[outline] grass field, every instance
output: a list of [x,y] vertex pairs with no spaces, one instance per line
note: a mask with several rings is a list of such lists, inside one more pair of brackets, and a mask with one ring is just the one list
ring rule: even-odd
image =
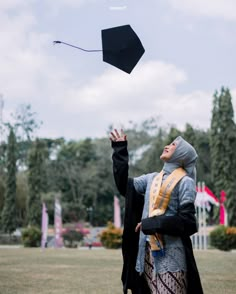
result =
[[[28,249],[24,248],[14,249],[6,249],[0,248],[0,294],[102,294],[122,294],[122,287],[120,279],[122,264],[121,250],[116,250],[94,249],[90,250],[66,249],[47,249],[43,252],[39,249]],[[203,252],[195,251],[195,255],[203,284],[205,294],[236,294],[236,253],[228,252],[223,252],[212,250]]]

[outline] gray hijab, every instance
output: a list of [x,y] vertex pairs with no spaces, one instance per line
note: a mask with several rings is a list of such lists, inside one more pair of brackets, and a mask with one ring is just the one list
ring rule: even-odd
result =
[[168,174],[172,172],[177,168],[181,167],[186,170],[188,176],[192,178],[196,181],[196,167],[195,169],[196,161],[198,156],[196,151],[193,146],[186,141],[180,136],[178,136],[174,141],[177,145],[175,150],[171,158],[167,161],[164,164],[163,170]]

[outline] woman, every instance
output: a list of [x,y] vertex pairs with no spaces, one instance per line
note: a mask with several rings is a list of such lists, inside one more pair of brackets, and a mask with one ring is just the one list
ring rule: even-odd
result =
[[124,262],[122,276],[124,294],[131,288],[132,293],[150,293],[199,294],[203,293],[199,276],[193,253],[191,241],[189,236],[197,231],[194,203],[196,194],[195,183],[196,178],[195,165],[197,158],[197,154],[194,148],[179,135],[171,144],[165,147],[160,157],[164,163],[162,171],[145,174],[135,178],[128,178],[128,161],[127,138],[123,131],[119,132],[115,129],[111,134],[110,138],[112,142],[113,154],[113,171],[116,184],[119,191],[126,199],[123,239],[122,249]]

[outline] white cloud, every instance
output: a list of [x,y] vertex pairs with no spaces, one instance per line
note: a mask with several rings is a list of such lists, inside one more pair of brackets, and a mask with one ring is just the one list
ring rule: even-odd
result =
[[88,81],[82,88],[75,88],[67,90],[60,95],[55,97],[58,109],[67,113],[68,117],[73,116],[77,116],[82,126],[82,130],[69,130],[75,136],[80,132],[84,132],[84,137],[91,132],[96,135],[101,136],[105,134],[105,130],[111,122],[116,126],[127,125],[128,121],[140,122],[145,119],[155,116],[159,116],[161,125],[173,124],[182,129],[187,122],[196,127],[207,128],[210,126],[210,122],[212,102],[212,93],[208,93],[203,91],[196,91],[182,95],[178,94],[177,88],[187,81],[187,76],[185,72],[173,65],[158,61],[152,61],[144,63],[140,63],[130,76],[118,70],[109,69],[101,75]]
[[67,10],[65,9],[76,9],[76,11],[83,8],[83,7],[97,3],[99,3],[106,0],[55,0],[41,0],[45,8],[45,13],[47,16],[48,17],[52,17],[56,18],[60,15],[66,15],[65,11]]
[[[1,36],[0,51],[0,91],[5,97],[4,119],[21,103],[30,103],[44,123],[40,131],[41,136],[53,137],[80,138],[88,136],[104,136],[107,128],[110,123],[117,125],[126,124],[131,120],[139,122],[152,116],[160,116],[162,125],[169,123],[182,127],[187,122],[197,126],[207,128],[210,124],[212,93],[201,91],[193,91],[180,95],[179,86],[183,89],[188,80],[187,73],[174,65],[155,60],[139,63],[130,75],[101,62],[101,69],[107,67],[106,71],[94,77],[92,70],[88,79],[79,72],[75,72],[58,58],[54,51],[50,51],[52,36],[48,33],[40,32],[40,21],[33,5],[26,5],[25,2],[33,4],[34,1],[10,0],[0,2],[0,32]],[[66,2],[60,0],[61,5],[65,5],[84,4],[80,1]],[[236,90],[232,90],[234,105],[236,112]],[[14,13],[8,12],[14,9]],[[2,2],[9,3],[3,5]]]
[[[71,112],[89,109],[106,112],[108,116],[113,117],[119,116],[123,113],[130,113],[137,118],[141,116],[144,116],[158,106],[158,101],[163,99],[165,97],[170,97],[175,91],[176,85],[185,81],[186,79],[186,75],[183,71],[178,69],[173,65],[155,61],[152,61],[144,63],[140,63],[134,70],[131,75],[129,75],[116,69],[109,69],[100,76],[97,77],[88,82],[84,87],[76,89],[71,89],[68,93],[67,98],[67,102],[64,106]],[[115,110],[109,115],[111,109]]]
[[181,10],[194,15],[201,15],[209,17],[218,18],[222,18],[229,21],[235,21],[236,19],[236,1],[234,0],[168,0],[168,1],[174,9],[176,9]]
[[13,9],[17,7],[17,13],[10,13],[7,11],[0,11],[0,32],[1,36],[0,51],[0,62],[1,66],[0,71],[0,90],[4,95],[5,103],[12,101],[25,102],[36,99],[40,91],[45,93],[41,86],[43,81],[49,80],[57,78],[58,82],[59,82],[67,76],[66,70],[62,72],[57,71],[57,66],[60,66],[60,62],[47,54],[48,48],[51,43],[52,38],[49,34],[37,32],[36,28],[37,24],[37,20],[32,7],[18,6],[20,1],[12,1],[8,7],[9,9]]
[[[24,1],[9,1],[7,6],[0,4],[0,32],[1,36],[0,49],[0,94],[3,94],[4,104],[3,121],[11,121],[10,114],[15,112],[16,108],[21,104],[31,104],[34,111],[38,113],[38,118],[47,121],[45,111],[48,107],[52,111],[53,106],[50,106],[50,97],[56,92],[60,93],[70,75],[57,59],[53,56],[48,55],[52,46],[52,37],[50,34],[38,32],[37,29],[38,21],[33,6],[23,4]],[[57,127],[52,124],[54,134],[60,135]],[[51,135],[47,130],[50,126],[46,124],[44,131],[44,135]]]
[[22,0],[9,0],[5,1],[0,1],[0,12],[2,11],[13,10],[11,9],[25,8],[30,6],[35,0],[26,0],[28,1]]
[[62,9],[65,8],[79,8],[86,4],[86,5],[95,3],[99,1],[101,2],[105,0],[57,0],[56,2],[53,0],[44,0],[47,6],[48,5],[50,7],[53,12],[53,13],[58,12]]
[[[127,126],[129,121],[140,122],[153,116],[160,117],[160,125],[164,126],[169,125],[175,125],[182,130],[187,122],[196,127],[206,129],[210,127],[210,123],[213,98],[213,92],[209,92],[198,90],[183,94],[179,94],[178,88],[187,82],[187,74],[182,70],[173,65],[158,61],[150,61],[138,64],[130,76],[116,69],[110,68],[101,75],[87,80],[83,87],[76,87],[72,88],[65,84],[61,87],[59,91],[54,91],[54,96],[51,96],[51,101],[56,107],[57,111],[60,115],[63,122],[59,127],[51,128],[50,133],[53,136],[63,136],[73,138],[91,136],[104,136],[108,126],[112,124],[119,128],[123,125]],[[236,89],[231,89],[235,112],[236,110]],[[46,129],[41,133],[49,131],[48,128]]]

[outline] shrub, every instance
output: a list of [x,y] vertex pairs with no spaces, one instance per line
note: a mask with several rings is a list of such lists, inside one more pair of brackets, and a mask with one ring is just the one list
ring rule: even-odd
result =
[[221,250],[226,251],[228,251],[232,249],[236,249],[236,228],[234,227],[227,227],[222,225],[220,226],[219,226],[210,233],[210,244],[214,247]]
[[20,245],[22,243],[21,238],[21,236],[15,236],[7,234],[0,234],[0,244],[3,245]]
[[227,227],[226,232],[227,236],[230,249],[236,249],[236,227]]
[[84,236],[82,232],[74,230],[69,230],[65,232],[62,235],[64,243],[64,246],[70,248],[74,248],[78,247],[79,242],[82,241]]
[[123,230],[119,228],[117,228],[110,222],[109,221],[107,228],[108,229],[103,230],[100,235],[100,239],[103,246],[108,249],[116,249],[121,248],[122,240],[122,236]]
[[27,228],[22,231],[22,240],[24,247],[39,247],[41,243],[41,230],[37,227],[32,226],[32,227]]

